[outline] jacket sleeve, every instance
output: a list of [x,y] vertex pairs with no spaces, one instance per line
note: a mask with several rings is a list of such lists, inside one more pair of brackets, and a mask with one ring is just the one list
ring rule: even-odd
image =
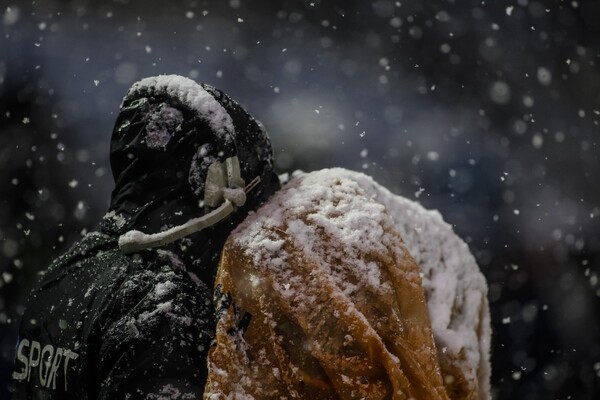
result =
[[159,271],[143,270],[130,276],[124,281],[106,312],[100,336],[101,340],[98,358],[98,373],[99,399],[198,399],[202,397],[206,378],[206,356],[211,337],[209,326],[212,319],[211,315],[210,294],[207,288],[193,283],[186,273],[164,267]]

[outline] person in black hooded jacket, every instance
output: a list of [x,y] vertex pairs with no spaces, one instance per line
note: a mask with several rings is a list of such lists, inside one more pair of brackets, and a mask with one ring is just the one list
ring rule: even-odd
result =
[[112,134],[110,158],[115,184],[110,207],[98,232],[88,233],[65,254],[52,263],[30,295],[22,318],[17,346],[12,390],[14,399],[194,399],[202,397],[207,374],[206,357],[214,329],[212,291],[217,264],[224,241],[235,226],[280,187],[272,166],[272,149],[264,129],[234,101],[217,89],[179,76],[159,76],[145,79],[133,85],[124,99]]

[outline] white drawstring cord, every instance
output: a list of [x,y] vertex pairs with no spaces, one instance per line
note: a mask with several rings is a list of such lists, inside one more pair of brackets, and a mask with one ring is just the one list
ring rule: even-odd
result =
[[223,204],[214,210],[200,217],[192,219],[182,225],[177,226],[162,232],[151,234],[146,234],[137,230],[131,230],[120,236],[118,242],[120,250],[125,254],[135,253],[145,249],[162,246],[216,224],[234,211],[231,201],[226,200]]
[[129,231],[119,237],[118,244],[121,251],[125,254],[130,254],[146,249],[165,245],[216,224],[231,214],[239,207],[243,206],[246,201],[246,194],[257,186],[260,182],[260,175],[253,179],[246,187],[240,174],[239,162],[237,156],[226,159],[225,166],[219,162],[210,165],[205,187],[209,186],[209,179],[222,174],[210,173],[210,169],[226,169],[228,187],[217,187],[225,181],[217,178],[217,185],[213,185],[211,193],[212,201],[216,198],[222,199],[221,205],[203,216],[192,219],[181,225],[169,229],[165,231],[152,234],[147,234],[137,230]]

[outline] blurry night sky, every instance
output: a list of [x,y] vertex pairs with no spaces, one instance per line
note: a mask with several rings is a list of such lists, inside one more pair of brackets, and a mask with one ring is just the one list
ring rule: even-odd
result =
[[120,103],[129,85],[143,77],[167,73],[181,74],[224,90],[264,124],[272,139],[278,172],[340,166],[365,172],[397,193],[439,210],[470,246],[488,280],[493,324],[493,394],[496,399],[600,399],[600,1],[465,0],[339,1],[179,1],[9,0],[0,7],[0,340],[0,398],[6,399],[19,316],[38,272],[82,235],[82,231],[94,229],[107,207],[113,182],[108,163],[108,141]]

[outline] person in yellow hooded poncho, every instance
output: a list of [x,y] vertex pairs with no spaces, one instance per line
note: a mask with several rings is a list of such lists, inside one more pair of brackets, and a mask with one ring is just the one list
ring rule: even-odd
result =
[[435,211],[428,211],[412,201],[394,195],[365,175],[341,169],[333,169],[297,175],[265,205],[249,217],[234,231],[225,244],[216,280],[215,293],[217,312],[216,338],[209,352],[209,373],[204,398],[212,399],[490,399],[489,366],[490,324],[486,282],[468,248]]

